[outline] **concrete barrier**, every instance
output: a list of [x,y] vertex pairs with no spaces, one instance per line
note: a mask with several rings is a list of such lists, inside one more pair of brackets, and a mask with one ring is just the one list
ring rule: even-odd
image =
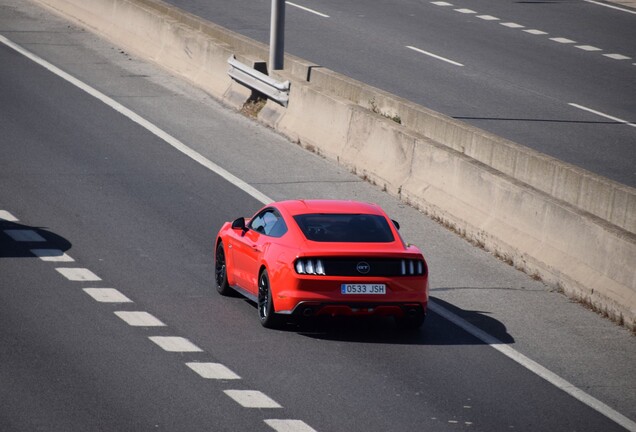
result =
[[433,140],[448,146],[506,174],[601,218],[632,233],[636,233],[636,193],[634,189],[558,160],[449,117],[326,69],[320,68],[311,72],[311,83],[329,92],[335,94],[360,106],[378,111],[387,115],[399,117],[403,126]]
[[[279,79],[292,81],[288,109],[268,102],[259,115],[260,120],[305,146],[352,169],[358,174],[376,183],[519,268],[560,288],[568,295],[584,302],[636,331],[636,190],[549,157],[379,90],[292,56],[286,56],[286,69],[277,74]],[[231,80],[227,74],[227,59],[231,53],[244,63],[268,59],[268,47],[156,0],[38,0],[100,33],[113,41],[191,81],[226,103],[238,109],[252,93]]]

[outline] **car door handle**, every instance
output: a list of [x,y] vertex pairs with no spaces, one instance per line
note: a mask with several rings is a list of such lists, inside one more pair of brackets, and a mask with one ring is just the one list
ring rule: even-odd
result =
[[251,246],[251,247],[254,251],[259,252],[260,252],[260,247],[259,249],[258,245],[254,244],[252,245]]

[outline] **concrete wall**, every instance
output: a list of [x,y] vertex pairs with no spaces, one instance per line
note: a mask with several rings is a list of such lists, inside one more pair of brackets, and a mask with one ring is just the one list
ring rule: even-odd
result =
[[[287,55],[285,69],[276,75],[292,82],[288,109],[269,101],[259,115],[259,119],[307,147],[348,167],[408,202],[519,268],[563,289],[566,294],[583,301],[631,328],[636,330],[636,190],[595,175],[323,68],[312,68],[313,64]],[[245,63],[268,60],[267,47],[156,0],[38,0],[89,27],[136,54],[152,60],[201,87],[231,106],[240,108],[251,92],[229,79],[227,59],[232,53]],[[401,125],[386,117],[400,116]]]
[[633,233],[636,232],[636,191],[621,184],[591,173],[507,140],[385,92],[336,73],[327,69],[320,68],[312,71],[311,82],[327,91],[351,101],[358,105],[372,109],[371,103],[382,113],[392,116],[397,115],[400,119],[403,126],[467,155],[510,176],[595,215]]

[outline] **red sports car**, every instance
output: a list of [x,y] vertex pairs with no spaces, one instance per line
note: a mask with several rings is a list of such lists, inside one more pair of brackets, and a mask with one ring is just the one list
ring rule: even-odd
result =
[[260,210],[249,221],[242,217],[224,224],[217,235],[215,247],[215,276],[217,289],[221,295],[229,295],[236,291],[256,302],[261,324],[269,328],[276,327],[284,316],[359,315],[394,316],[401,327],[418,328],[424,321],[428,299],[428,269],[425,259],[417,247],[405,243],[398,232],[399,224],[391,220],[378,205],[352,201],[318,200],[294,200],[273,203]]

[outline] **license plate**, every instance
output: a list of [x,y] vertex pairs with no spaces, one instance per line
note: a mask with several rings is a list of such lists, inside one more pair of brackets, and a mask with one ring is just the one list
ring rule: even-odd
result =
[[386,294],[386,284],[341,284],[341,294]]

